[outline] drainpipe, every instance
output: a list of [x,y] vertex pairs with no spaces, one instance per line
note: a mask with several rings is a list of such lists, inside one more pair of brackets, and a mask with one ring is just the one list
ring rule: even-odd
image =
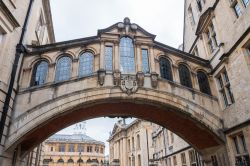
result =
[[31,12],[32,5],[34,0],[30,0],[28,8],[24,22],[22,29],[21,35],[19,41],[19,42],[16,46],[16,50],[14,62],[12,68],[11,76],[7,93],[4,104],[3,109],[2,115],[0,123],[0,142],[2,142],[3,134],[6,121],[6,118],[8,114],[9,106],[14,86],[16,75],[18,67],[19,61],[21,54],[25,52],[25,48],[23,44],[23,42],[27,26],[29,17]]

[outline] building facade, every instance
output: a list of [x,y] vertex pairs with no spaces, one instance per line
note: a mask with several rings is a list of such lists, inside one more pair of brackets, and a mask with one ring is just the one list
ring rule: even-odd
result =
[[157,166],[204,166],[201,156],[197,153],[193,147],[192,147],[186,142],[178,136],[172,132],[156,124],[153,124],[153,131],[152,135],[153,147],[154,151],[152,163]]
[[[11,117],[13,106],[13,102],[15,99],[16,91],[18,88],[17,80],[20,75],[19,69],[25,50],[25,46],[28,44],[37,45],[41,45],[45,44],[54,43],[55,41],[53,26],[49,0],[34,0],[36,1],[28,0],[17,1],[15,0],[1,0],[0,5],[0,16],[1,20],[0,23],[0,74],[0,115],[1,119],[0,126],[0,135],[1,139],[0,144],[0,165],[6,165],[3,163],[3,159],[7,159],[11,161],[13,156],[6,153],[4,153],[5,147],[6,138],[11,121]],[[38,166],[42,160],[39,156],[43,153],[43,146],[44,145],[40,144],[28,154],[24,157],[28,160],[23,161],[29,166]],[[15,70],[15,65],[17,67]]]
[[[214,88],[218,97],[220,106],[220,112],[223,122],[223,127],[222,131],[225,135],[225,139],[230,162],[234,165],[250,165],[249,153],[250,129],[249,109],[250,107],[250,90],[249,86],[250,76],[250,10],[250,4],[249,0],[186,0],[185,3],[184,40],[184,51],[192,54],[198,57],[209,60],[211,67],[210,76],[215,82]],[[214,163],[220,165],[226,165],[223,160],[224,156],[217,154],[217,162],[214,158]]]
[[109,143],[110,157],[109,161],[111,166],[145,166],[150,164],[150,160],[151,160],[153,156],[152,139],[151,137],[152,133],[152,124],[153,123],[138,119],[129,124],[124,123],[124,121],[120,121],[114,125],[114,127],[109,139],[108,140]]
[[65,166],[63,165],[72,166],[102,166],[104,165],[105,157],[105,145],[103,142],[94,140],[94,139],[84,134],[77,134],[67,135],[59,134],[55,134],[49,138],[44,142],[45,146],[45,149],[43,159],[43,166]]

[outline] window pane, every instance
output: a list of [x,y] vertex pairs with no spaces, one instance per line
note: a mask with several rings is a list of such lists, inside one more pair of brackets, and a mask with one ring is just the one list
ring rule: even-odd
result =
[[184,65],[180,65],[179,67],[179,71],[180,81],[181,85],[191,88],[192,88],[192,85],[190,73],[188,68]]
[[134,51],[134,47],[132,39],[128,37],[122,37],[120,41],[120,69],[122,73],[134,73],[135,71],[135,66]]
[[244,152],[247,152],[247,149],[245,140],[244,135],[240,135],[240,138],[239,136],[241,144]]
[[160,58],[160,67],[161,77],[168,80],[172,81],[172,74],[170,62],[165,58]]
[[237,139],[237,137],[233,137],[233,141],[235,146],[236,153],[239,154],[239,147]]
[[45,61],[40,61],[42,62],[38,62],[35,67],[33,71],[32,78],[32,83],[31,83],[33,86],[40,85],[44,84],[46,81],[48,70],[48,63]]
[[69,57],[65,56],[61,58],[60,58],[57,63],[56,68],[56,81],[61,81],[68,80],[70,78],[71,68],[71,59]]
[[234,7],[235,13],[237,17],[241,16],[242,14],[240,6],[237,2]]
[[150,72],[149,69],[149,65],[148,54],[148,50],[144,49],[142,49],[142,69],[143,73],[149,73]]
[[250,0],[242,0],[244,4],[245,7],[249,4]]
[[94,58],[93,54],[89,52],[87,52],[83,53],[81,56],[80,54],[79,63],[79,75],[80,77],[85,76],[87,76],[93,73],[93,64]]
[[210,95],[211,93],[209,84],[208,79],[205,73],[199,71],[198,73],[197,71],[197,76],[200,89],[201,92],[205,93]]
[[105,51],[105,69],[108,71],[112,71],[113,67],[113,55],[112,57],[113,53],[113,48],[110,46],[106,46]]

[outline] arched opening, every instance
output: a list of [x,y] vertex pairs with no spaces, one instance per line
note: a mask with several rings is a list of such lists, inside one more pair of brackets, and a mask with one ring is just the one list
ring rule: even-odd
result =
[[202,71],[198,71],[197,73],[197,77],[199,85],[200,91],[209,95],[211,95],[211,92],[208,79],[206,74],[203,72]]
[[186,66],[182,64],[180,64],[179,67],[179,73],[180,81],[181,85],[191,88],[192,88],[192,85],[191,74],[187,66]]
[[94,55],[90,52],[85,52],[81,54],[79,58],[79,77],[87,76],[93,73],[94,61]]
[[46,83],[47,76],[48,72],[48,62],[47,62],[44,60],[37,62],[34,66],[33,73],[32,71],[31,86],[34,86],[41,85],[45,83]]
[[159,59],[160,65],[160,69],[161,77],[170,81],[173,81],[171,66],[171,64],[168,59],[162,57]]
[[59,59],[58,60],[56,66],[56,74],[55,81],[58,82],[62,81],[69,80],[71,75],[71,65],[72,61],[70,57],[68,56],[64,56]]

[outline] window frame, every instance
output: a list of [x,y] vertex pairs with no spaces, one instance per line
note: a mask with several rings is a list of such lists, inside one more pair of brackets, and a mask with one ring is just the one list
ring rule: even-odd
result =
[[83,52],[82,51],[80,55],[79,56],[79,62],[78,77],[80,78],[89,76],[93,74],[94,70],[94,59],[95,61],[94,53],[91,51],[87,50]]
[[[31,87],[34,86],[39,86],[43,85],[47,83],[49,68],[49,63],[46,59],[42,59],[38,61],[34,64],[31,77],[30,85]],[[37,73],[37,70],[40,64],[41,65],[43,62],[45,62],[47,66],[45,67],[47,68],[45,72],[47,72],[43,74],[44,77],[43,80],[45,82],[41,83],[36,84],[37,80],[36,82]],[[37,81],[40,82],[40,80]]]
[[[180,63],[182,64],[179,64],[178,68],[180,83],[181,85],[186,87],[189,88],[193,88],[193,84],[192,80],[191,71],[187,65]],[[184,77],[185,75],[185,79]],[[183,70],[184,69],[186,70]]]
[[[203,93],[208,94],[206,95],[211,95],[211,90],[208,76],[207,75],[205,72],[199,70],[198,72],[197,70],[197,79],[199,86],[200,91]],[[199,75],[200,73],[203,77],[202,79]]]
[[[149,53],[148,49],[142,48],[141,50],[142,64],[142,72],[145,74],[149,74],[150,72],[150,68],[149,57]],[[144,50],[146,53],[147,54],[143,54]]]
[[[105,70],[108,71],[113,71],[113,59],[114,53],[113,52],[114,50],[112,45],[105,45],[105,52],[104,50],[105,54],[104,56],[105,60]],[[108,62],[108,59],[107,59],[110,55],[106,55],[108,54],[107,50],[108,52],[107,48],[111,48],[111,52],[111,57]],[[110,59],[111,59],[111,63],[110,60]]]
[[[55,76],[55,82],[61,82],[70,80],[72,72],[72,59],[70,55],[66,54],[61,56],[60,56],[57,61],[56,65]],[[69,66],[62,66],[58,66],[60,61],[63,58],[68,58]],[[67,76],[60,76],[60,74],[64,74],[65,75],[65,71],[64,73],[66,67],[67,69],[68,67],[68,73],[66,73],[67,74],[69,75]],[[60,69],[60,72],[59,70],[58,72],[59,68],[60,67],[64,69]],[[62,77],[64,78],[59,78]],[[63,73],[60,73],[61,72]]]
[[227,73],[226,69],[223,69],[217,76],[216,78],[219,92],[220,92],[220,95],[223,100],[223,104],[225,108],[226,108],[235,103],[235,101],[232,90],[231,89],[230,81]]
[[[160,74],[161,78],[165,79],[169,81],[172,81],[173,83],[173,78],[172,65],[171,61],[167,58],[162,56],[159,58],[159,60]],[[164,66],[162,65],[165,65],[165,70],[163,70],[163,68]],[[165,64],[163,64],[164,62]]]

